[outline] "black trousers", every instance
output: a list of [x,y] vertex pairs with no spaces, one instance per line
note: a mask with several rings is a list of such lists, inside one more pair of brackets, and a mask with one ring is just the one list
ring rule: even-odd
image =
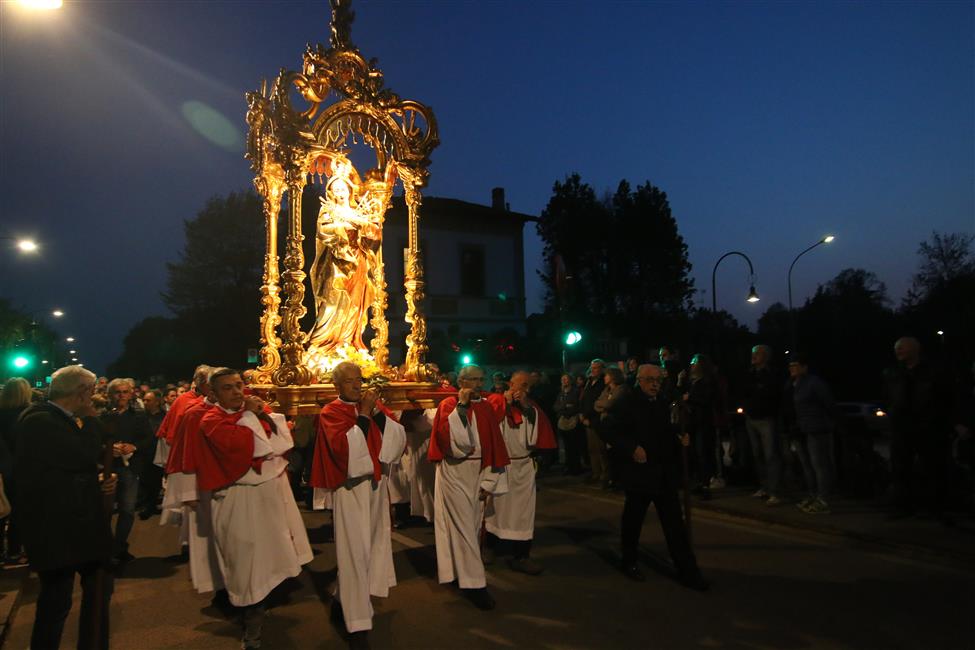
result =
[[638,553],[639,536],[648,508],[652,502],[655,506],[671,557],[680,575],[685,576],[697,576],[698,567],[689,542],[676,490],[654,493],[635,492],[626,490],[621,523],[621,535],[622,557],[624,565],[636,564]]
[[559,434],[563,439],[564,443],[566,468],[573,473],[581,473],[583,463],[582,459],[585,446],[584,441],[585,432],[579,425],[575,429],[569,430],[559,430]]
[[159,498],[162,488],[163,468],[157,466],[150,461],[146,465],[140,476],[139,491],[139,502],[136,509],[143,511],[152,511],[158,508],[159,504]]
[[[892,475],[895,506],[909,511],[917,507],[940,514],[946,505],[948,488],[947,475],[949,452],[949,443],[946,435],[928,431],[896,432],[892,434],[891,450]],[[915,484],[913,472],[915,457],[920,460],[922,472],[919,485]]]
[[[109,605],[113,587],[111,574],[98,561],[85,564],[38,572],[41,586],[31,638],[31,649],[36,650],[55,650],[59,648],[65,622],[71,607],[73,586],[76,572],[81,575],[82,596],[77,649],[82,650],[106,650],[109,646]],[[92,620],[96,603],[96,584],[99,579],[104,581],[100,616],[98,621]]]

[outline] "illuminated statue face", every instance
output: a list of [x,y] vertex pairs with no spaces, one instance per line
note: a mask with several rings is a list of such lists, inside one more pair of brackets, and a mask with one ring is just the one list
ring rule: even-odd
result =
[[347,183],[343,180],[338,180],[331,184],[329,188],[332,200],[336,203],[345,206],[349,206],[350,193],[350,189]]

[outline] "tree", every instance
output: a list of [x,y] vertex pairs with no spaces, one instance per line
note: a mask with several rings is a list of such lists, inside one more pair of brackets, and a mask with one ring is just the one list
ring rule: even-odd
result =
[[919,262],[912,287],[902,305],[901,312],[904,324],[904,333],[913,335],[921,340],[930,355],[942,356],[958,370],[963,370],[975,355],[975,252],[973,248],[975,236],[961,233],[945,234],[934,232],[929,240],[920,243],[918,250]]
[[633,190],[628,181],[622,179],[615,193],[599,200],[590,185],[583,183],[579,174],[570,174],[563,182],[555,181],[552,196],[541,215],[537,228],[544,245],[545,272],[541,273],[546,289],[546,312],[568,323],[599,329],[601,335],[627,339],[633,349],[645,348],[650,330],[671,329],[665,324],[689,310],[693,287],[686,245],[679,232],[665,193],[647,181]]

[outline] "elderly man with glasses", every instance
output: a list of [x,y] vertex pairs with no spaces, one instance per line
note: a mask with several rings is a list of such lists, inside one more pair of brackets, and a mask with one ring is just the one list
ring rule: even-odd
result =
[[654,504],[662,527],[669,551],[677,569],[679,582],[685,586],[700,591],[708,590],[709,584],[701,575],[687,535],[678,498],[678,487],[681,481],[680,445],[689,443],[686,437],[680,438],[671,423],[669,403],[661,393],[663,373],[659,366],[647,364],[639,366],[636,377],[638,390],[633,392],[607,416],[614,420],[606,429],[613,438],[610,442],[624,460],[620,472],[626,494],[621,523],[622,570],[627,577],[637,581],[646,580],[637,563],[639,536],[649,505]]

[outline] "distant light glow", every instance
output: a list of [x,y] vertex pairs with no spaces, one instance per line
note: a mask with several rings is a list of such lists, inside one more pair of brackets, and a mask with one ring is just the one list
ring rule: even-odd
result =
[[577,331],[571,331],[566,334],[565,339],[565,344],[570,346],[579,343],[582,339],[582,335]]
[[183,116],[198,133],[211,142],[225,149],[236,152],[243,150],[243,139],[241,133],[234,124],[218,111],[203,103],[195,100],[191,100],[183,103],[181,110]]
[[49,361],[45,359],[44,361],[43,359],[41,363],[45,365],[49,363]]
[[886,414],[883,410],[879,409],[878,408],[875,412],[875,416],[878,417],[882,417],[886,416]]
[[943,330],[939,330],[935,333],[940,336],[944,336],[944,332]]
[[75,342],[75,338],[70,336],[65,339],[67,341],[65,342],[71,343]]
[[749,294],[746,299],[747,302],[752,303],[756,303],[760,301],[760,298],[757,293],[753,284],[750,288]]
[[29,359],[26,357],[21,355],[13,358],[13,366],[18,369],[23,369],[29,365]]
[[79,360],[75,357],[72,357],[71,360],[72,362],[76,362]]
[[59,318],[64,316],[64,312],[60,309],[56,309],[51,312],[51,313],[53,317]]
[[824,237],[822,241],[825,243],[831,243],[835,238],[836,237],[832,235],[828,235]]
[[19,0],[19,4],[25,8],[39,10],[53,10],[61,8],[63,5],[63,0]]
[[462,364],[467,365],[471,364],[473,360],[471,355],[469,354],[464,354],[461,358],[461,360]]
[[70,349],[69,354],[75,355],[73,354],[76,354],[76,350],[71,350]]
[[744,414],[744,410],[741,406],[736,409],[736,413],[739,414]]
[[16,246],[20,251],[29,253],[38,251],[38,246],[36,242],[30,239],[22,239],[17,241]]

